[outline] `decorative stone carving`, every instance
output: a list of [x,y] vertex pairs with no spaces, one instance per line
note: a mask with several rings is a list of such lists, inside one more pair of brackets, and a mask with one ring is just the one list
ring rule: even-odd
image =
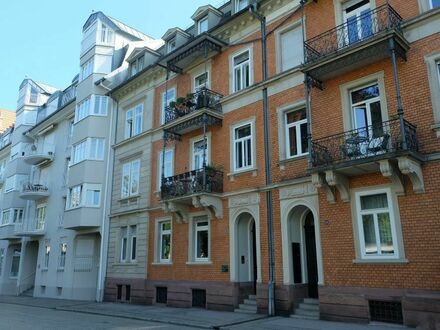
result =
[[330,186],[329,186],[325,180],[325,178],[324,174],[320,173],[313,173],[312,176],[312,184],[317,188],[321,188],[325,191],[328,203],[332,204],[336,203],[336,200],[334,192]]
[[173,202],[164,202],[163,206],[163,210],[166,212],[170,212],[175,214],[176,216],[176,222],[179,223],[188,223],[189,217],[189,208],[187,205]]
[[303,183],[302,183],[294,185],[288,187],[280,188],[280,199],[289,199],[297,197],[306,195],[315,194],[316,192],[316,186],[311,183],[307,182]]
[[384,177],[388,177],[391,181],[394,187],[394,189],[397,195],[403,195],[405,194],[405,190],[401,175],[399,171],[396,166],[391,163],[390,160],[380,160],[379,163],[381,172]]
[[329,186],[334,186],[339,191],[341,198],[341,200],[345,202],[349,202],[350,201],[349,180],[344,176],[331,170],[329,170],[325,172],[325,174],[326,180]]
[[223,207],[221,198],[213,196],[205,195],[199,195],[201,196],[197,196],[193,197],[192,202],[195,208],[203,208],[210,214],[211,218],[215,218],[222,219],[223,217]]
[[260,197],[258,193],[249,193],[251,194],[246,194],[234,196],[229,198],[229,207],[231,208],[244,206],[251,205],[259,204],[260,200]]
[[401,172],[405,175],[409,176],[412,183],[414,192],[417,193],[424,193],[425,191],[423,176],[422,168],[420,163],[408,157],[398,157],[398,166]]

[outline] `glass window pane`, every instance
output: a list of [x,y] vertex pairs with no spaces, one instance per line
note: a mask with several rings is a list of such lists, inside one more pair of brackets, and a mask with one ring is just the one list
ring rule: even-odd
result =
[[381,110],[380,101],[378,101],[370,104],[371,119],[372,121],[371,125],[373,126],[373,137],[383,136],[384,132],[383,133],[382,117]]
[[164,234],[162,235],[161,254],[161,259],[168,260],[170,257],[170,241],[171,237],[170,234]]
[[363,217],[362,215],[363,229],[364,235],[365,249],[365,253],[368,254],[378,254],[377,247],[376,239],[375,235],[374,220],[373,215],[364,215]]
[[305,119],[306,119],[306,111],[305,109],[301,109],[301,110],[294,111],[286,113],[286,121],[288,124]]
[[208,258],[208,230],[198,230],[197,233],[197,258]]
[[365,196],[361,196],[360,200],[361,202],[361,210],[378,209],[387,208],[388,206],[387,193],[382,193],[384,194],[380,194]]
[[296,131],[297,127],[295,126],[288,129],[289,138],[289,144],[290,148],[289,153],[290,151],[290,156],[293,156],[298,154],[297,143],[297,136]]
[[440,7],[440,0],[431,0],[431,8],[435,8]]
[[394,249],[391,228],[390,217],[389,213],[381,213],[377,215],[378,217],[378,222],[380,239],[381,253],[384,254],[394,254]]
[[304,153],[308,152],[308,147],[307,130],[307,124],[305,123],[300,125],[301,137],[301,152]]
[[362,102],[375,97],[379,97],[379,88],[378,84],[377,84],[367,87],[351,92],[352,104],[354,104]]
[[246,126],[239,128],[236,131],[236,139],[237,139],[249,136],[251,135],[251,125],[246,125]]

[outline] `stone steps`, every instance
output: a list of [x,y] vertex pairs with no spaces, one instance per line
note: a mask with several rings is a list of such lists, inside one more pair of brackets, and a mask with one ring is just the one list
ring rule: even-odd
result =
[[256,296],[254,295],[249,295],[247,299],[244,299],[244,302],[241,304],[239,304],[239,308],[234,309],[234,311],[238,313],[255,314],[257,313],[257,307]]
[[317,320],[318,320],[320,315],[319,308],[319,301],[320,300],[316,299],[305,298],[298,306],[295,310],[295,314],[291,315],[292,318],[300,319]]

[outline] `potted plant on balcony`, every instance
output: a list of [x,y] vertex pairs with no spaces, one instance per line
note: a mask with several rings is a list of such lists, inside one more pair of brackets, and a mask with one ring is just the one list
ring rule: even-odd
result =
[[190,93],[185,97],[180,97],[175,100],[177,101],[170,102],[170,109],[174,112],[180,117],[185,115],[189,113],[192,107],[195,105],[193,101],[194,97],[194,93]]

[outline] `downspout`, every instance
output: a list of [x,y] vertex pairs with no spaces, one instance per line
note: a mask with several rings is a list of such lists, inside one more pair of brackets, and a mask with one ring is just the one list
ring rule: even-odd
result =
[[[264,137],[265,155],[265,165],[266,187],[270,186],[272,183],[271,170],[270,147],[269,109],[268,92],[267,87],[265,84],[268,78],[267,57],[267,42],[266,19],[263,15],[257,12],[257,4],[255,1],[249,8],[250,14],[259,20],[261,25],[262,71],[262,79],[263,87],[262,91],[263,101]],[[275,299],[274,295],[275,291],[275,269],[274,254],[273,211],[272,190],[268,189],[266,193],[267,219],[268,242],[269,264],[268,297],[268,316],[275,316]]]
[[[114,168],[114,162],[115,158],[113,148],[109,145],[109,151],[107,159],[107,163],[105,184],[106,196],[104,200],[102,221],[101,226],[101,236],[100,259],[100,264],[98,277],[97,302],[102,302],[104,297],[105,280],[107,268],[108,249],[109,231],[110,226],[107,226],[107,218],[110,220],[109,214],[111,213],[111,195],[113,182],[109,185],[110,178],[113,178]],[[109,137],[109,143],[112,139],[115,145],[116,141],[117,133],[117,126],[119,111],[119,101],[113,101],[116,105],[116,112],[115,121],[113,121],[113,110],[110,114],[110,121],[111,125]],[[110,208],[106,208],[109,203]],[[112,99],[110,94],[108,98]],[[112,164],[110,164],[110,160],[112,160]],[[102,81],[99,85],[102,86]],[[109,90],[106,86],[105,88]]]

